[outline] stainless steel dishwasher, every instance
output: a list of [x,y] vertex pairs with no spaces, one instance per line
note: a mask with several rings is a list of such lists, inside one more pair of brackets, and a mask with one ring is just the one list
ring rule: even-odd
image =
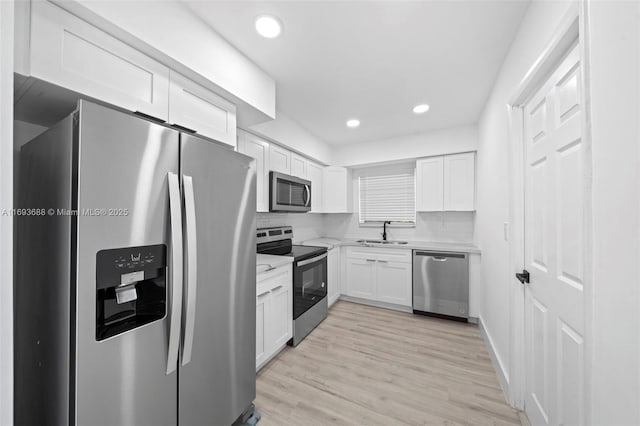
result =
[[464,320],[468,320],[469,290],[469,283],[468,258],[466,253],[459,253],[435,251],[413,250],[413,313],[435,314],[439,316],[446,316]]

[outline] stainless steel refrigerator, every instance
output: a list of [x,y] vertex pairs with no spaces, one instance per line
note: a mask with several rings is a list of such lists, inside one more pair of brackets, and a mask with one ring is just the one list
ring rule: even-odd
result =
[[255,250],[256,172],[255,161],[217,143],[90,102],[80,100],[77,111],[21,148],[19,206],[25,212],[17,218],[17,277],[15,285],[15,358],[16,424],[43,425],[230,425],[247,409],[255,398]]

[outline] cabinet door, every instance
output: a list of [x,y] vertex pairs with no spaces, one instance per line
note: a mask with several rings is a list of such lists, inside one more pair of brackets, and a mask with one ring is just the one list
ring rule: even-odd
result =
[[449,155],[444,157],[444,210],[470,211],[475,209],[475,153],[464,153],[463,154]]
[[248,133],[243,132],[239,132],[237,151],[256,159],[257,165],[257,212],[269,212],[269,195],[268,188],[269,182],[268,178],[270,153],[269,152],[269,143],[258,138]]
[[377,300],[384,302],[400,305],[407,306],[412,306],[412,264],[408,263],[391,262],[380,260],[377,263]]
[[347,293],[349,296],[375,300],[376,262],[374,259],[367,259],[347,258],[347,274],[346,278],[347,286]]
[[443,191],[444,169],[444,162],[443,157],[434,157],[417,160],[416,167],[416,191],[417,211],[443,211]]
[[307,179],[307,161],[305,158],[294,153],[291,153],[291,175],[295,176],[300,178]]
[[284,284],[272,290],[270,299],[269,320],[271,332],[271,344],[274,349],[286,344],[288,340],[292,337],[292,305],[293,301],[291,291],[291,285]]
[[328,255],[327,267],[328,281],[328,302],[330,306],[337,301],[341,294],[340,285],[340,247],[334,247],[333,249],[329,250]]
[[257,297],[256,302],[256,368],[267,359],[270,348],[268,344],[269,340],[269,331],[267,327],[268,323],[267,316],[270,292],[267,291]]
[[347,168],[335,166],[332,166],[323,168],[323,179],[324,193],[323,202],[324,212],[331,213],[350,213],[352,210],[351,196],[352,192],[352,185],[351,174]]
[[324,212],[323,193],[323,167],[317,164],[308,161],[307,166],[307,179],[311,181],[311,212],[318,213]]
[[47,1],[32,1],[31,6],[31,32],[29,57],[30,61],[30,75],[90,97],[133,111],[139,111],[166,121],[168,117],[169,77],[169,69],[133,48]]
[[175,72],[171,72],[170,79],[169,123],[178,125],[196,131],[197,133],[232,146],[236,147],[236,109],[234,105],[216,94]]
[[291,174],[291,152],[283,148],[273,144],[271,144],[270,149],[270,170],[287,174]]

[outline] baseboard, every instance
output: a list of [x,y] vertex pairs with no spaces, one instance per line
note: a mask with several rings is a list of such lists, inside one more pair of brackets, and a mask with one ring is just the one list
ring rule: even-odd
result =
[[509,376],[505,367],[501,359],[496,352],[494,343],[490,335],[484,326],[484,322],[481,316],[478,317],[478,325],[494,368],[497,374],[498,380],[501,386],[506,403],[510,405],[508,396],[509,394]]
[[383,302],[369,300],[345,295],[341,295],[339,300],[343,300],[349,302],[388,309],[403,312],[409,313],[413,313],[412,307],[410,307]]
[[256,372],[260,372],[259,371],[266,366],[275,358],[285,349],[287,348],[287,344],[286,343],[282,345],[260,364],[256,367]]
[[328,307],[330,307],[334,304],[339,300],[340,300],[341,296],[342,295],[336,295],[328,299]]

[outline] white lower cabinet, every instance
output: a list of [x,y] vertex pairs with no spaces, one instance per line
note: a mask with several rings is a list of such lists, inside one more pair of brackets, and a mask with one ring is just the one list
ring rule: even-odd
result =
[[412,305],[412,264],[378,260],[376,265],[377,277],[377,300],[383,302],[407,306]]
[[328,302],[329,306],[333,305],[339,298],[341,293],[340,273],[341,269],[340,247],[334,247],[328,251],[327,264],[328,286]]
[[290,264],[257,275],[256,321],[256,369],[260,368],[281,350],[292,336],[293,319],[292,314],[293,303],[292,286],[292,265]]
[[354,297],[369,299],[375,299],[376,291],[375,287],[376,281],[376,264],[374,259],[347,258],[347,295]]
[[346,274],[345,279],[347,296],[374,301],[409,307],[412,303],[412,267],[410,250],[365,248],[348,247],[345,257],[346,267]]

